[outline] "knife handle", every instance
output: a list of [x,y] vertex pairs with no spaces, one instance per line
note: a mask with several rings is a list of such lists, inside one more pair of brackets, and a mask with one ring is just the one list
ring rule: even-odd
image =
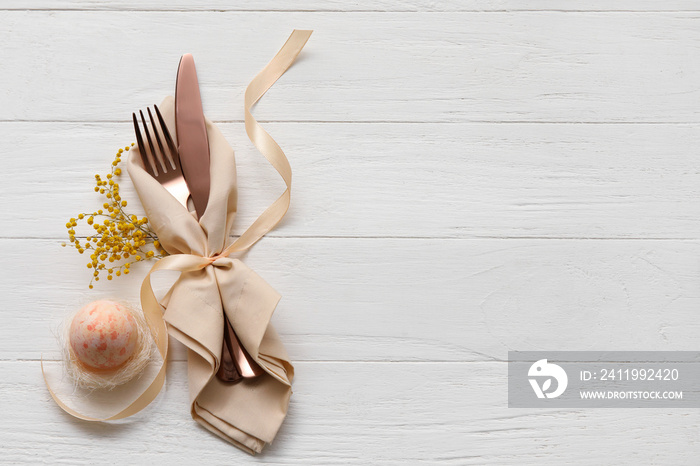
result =
[[228,317],[224,314],[225,323],[224,326],[224,337],[220,367],[216,374],[219,379],[225,382],[235,383],[239,382],[245,378],[253,378],[263,374],[264,370],[260,367],[246,351],[241,344],[230,323]]

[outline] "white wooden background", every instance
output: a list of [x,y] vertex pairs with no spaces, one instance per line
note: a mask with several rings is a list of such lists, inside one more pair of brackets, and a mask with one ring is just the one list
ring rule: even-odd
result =
[[[507,408],[506,359],[509,350],[698,350],[700,319],[700,2],[681,0],[486,1],[324,1],[2,0],[0,7],[0,204],[2,211],[0,286],[0,464],[395,464],[699,464],[699,410],[535,410]],[[273,320],[298,369],[289,415],[273,445],[253,459],[199,427],[189,416],[184,349],[175,344],[166,389],[154,404],[132,419],[108,424],[85,423],[67,416],[51,401],[41,378],[38,359],[59,355],[51,329],[78,304],[109,295],[134,300],[146,267],[89,291],[84,257],[61,247],[66,219],[99,203],[91,191],[92,174],[105,172],[116,148],[133,141],[130,113],[173,93],[179,55],[190,51],[196,58],[205,108],[237,151],[241,191],[238,233],[284,189],[281,180],[247,140],[242,123],[244,86],[276,52],[294,27],[316,30],[296,65],[274,86],[254,113],[287,152],[294,171],[292,206],[282,225],[253,249],[245,260],[284,296]],[[128,199],[135,197],[126,180],[122,187]]]

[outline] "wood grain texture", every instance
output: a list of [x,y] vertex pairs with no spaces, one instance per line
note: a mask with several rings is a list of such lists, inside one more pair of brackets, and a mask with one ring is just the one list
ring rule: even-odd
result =
[[[695,317],[700,304],[697,278],[700,274],[700,241],[456,240],[305,238],[269,238],[256,245],[244,260],[283,295],[273,320],[293,360],[354,361],[472,361],[506,360],[508,350],[694,350],[700,325]],[[41,352],[55,355],[57,346],[50,330],[69,311],[98,296],[114,296],[137,301],[140,281],[149,266],[135,267],[131,275],[110,282],[100,281],[94,291],[87,291],[90,275],[85,258],[53,241],[23,240],[0,240],[0,253],[11,264],[21,263],[24,257],[32,257],[29,274],[50,274],[50,282],[28,283],[27,275],[10,268],[0,271],[0,281],[4,283],[9,321],[0,331],[0,359],[39,358]],[[161,289],[173,278],[172,274],[159,280]],[[23,296],[37,296],[23,305]],[[29,340],[26,329],[37,329]],[[173,357],[184,358],[178,351]]]
[[[700,3],[688,0],[614,0],[321,1],[5,0],[0,3],[0,57],[5,71],[0,78],[0,212],[0,306],[4,318],[0,330],[0,464],[198,464],[441,465],[696,464],[700,451],[698,410],[532,410],[507,408],[507,350],[698,350],[700,295],[700,80]],[[273,320],[298,370],[289,416],[273,445],[252,459],[199,427],[189,416],[184,347],[173,341],[167,387],[147,411],[122,422],[89,424],[68,417],[50,399],[39,370],[39,358],[57,359],[56,326],[70,312],[90,300],[109,296],[135,301],[147,264],[136,265],[132,274],[87,290],[90,275],[83,256],[62,247],[65,220],[100,203],[90,188],[95,173],[103,173],[117,148],[132,141],[130,113],[173,93],[178,57],[188,51],[196,57],[205,109],[237,151],[240,211],[233,233],[238,234],[284,189],[281,180],[244,136],[242,102],[245,85],[276,52],[294,27],[316,30],[296,65],[278,82],[253,112],[287,153],[294,172],[291,210],[280,226],[242,259],[283,295]],[[121,187],[135,213],[141,210],[126,176]],[[163,272],[154,282],[161,294],[176,275]]]
[[447,12],[501,11],[505,12],[522,11],[618,11],[622,12],[637,11],[655,12],[660,11],[699,11],[700,7],[695,0],[579,0],[575,2],[563,2],[559,0],[442,0],[355,0],[351,2],[339,0],[286,0],[282,2],[275,0],[241,0],[234,2],[223,0],[180,0],[165,2],[161,0],[4,0],[0,6],[0,10],[56,10],[163,11],[211,11],[216,12],[227,11],[260,12],[278,11],[289,12],[351,12],[364,11],[393,13],[398,12],[424,12],[428,11]]
[[242,120],[242,96],[246,84],[279,48],[294,27],[316,30],[299,62],[278,82],[254,113],[260,119],[295,121],[435,121],[700,122],[700,85],[695,77],[700,71],[700,30],[695,12],[610,14],[546,12],[415,13],[330,13],[162,12],[0,11],[1,62],[14,71],[4,77],[0,120],[128,121],[132,111],[173,92],[176,67],[180,54],[190,52],[196,57],[205,111],[214,120]]
[[[282,225],[271,236],[478,238],[699,238],[700,231],[700,158],[694,155],[700,145],[700,125],[453,124],[374,124],[266,123],[265,128],[279,141],[293,165],[292,206]],[[63,224],[83,210],[95,211],[105,200],[91,190],[95,172],[104,174],[117,148],[133,140],[131,124],[25,123],[0,123],[0,151],[13,160],[0,174],[0,209],[14,212],[5,222],[0,237],[68,239]],[[238,235],[285,189],[280,177],[248,141],[242,123],[226,123],[219,126],[237,152],[240,212],[233,232]],[[120,187],[133,212],[142,212],[128,177],[124,176]],[[51,168],[36,163],[46,159]],[[91,229],[78,230],[86,235]]]
[[695,435],[700,426],[697,410],[611,409],[583,410],[507,409],[506,364],[497,362],[416,364],[351,362],[347,363],[300,363],[289,413],[274,443],[258,457],[250,458],[198,426],[188,415],[185,362],[171,362],[168,381],[162,394],[147,410],[123,422],[88,424],[66,416],[48,397],[37,362],[0,362],[2,393],[12,393],[14,402],[3,404],[3,417],[21,420],[27,431],[7,422],[0,424],[3,459],[6,463],[92,465],[98,456],[113,464],[220,464],[224,463],[290,465],[406,464],[445,465],[497,464],[502,465],[544,464],[660,464],[693,465],[700,451]]

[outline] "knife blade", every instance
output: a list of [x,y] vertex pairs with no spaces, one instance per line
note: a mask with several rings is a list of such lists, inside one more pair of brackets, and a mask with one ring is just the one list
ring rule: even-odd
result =
[[[200,91],[193,56],[187,53],[181,57],[176,80],[175,102],[176,132],[181,166],[198,219],[204,214],[208,201],[210,186],[210,157],[206,125],[203,114]],[[216,375],[221,381],[236,383],[246,378],[252,378],[261,375],[265,372],[246,351],[240,343],[227,316],[224,314],[224,338],[221,357],[220,367]]]
[[178,149],[182,169],[198,218],[204,214],[208,202],[210,186],[210,178],[209,147],[198,82],[194,60],[192,54],[186,54],[181,57],[177,75],[175,97],[176,130]]

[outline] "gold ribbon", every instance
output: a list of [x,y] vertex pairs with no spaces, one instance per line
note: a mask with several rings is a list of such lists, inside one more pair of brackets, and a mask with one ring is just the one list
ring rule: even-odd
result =
[[218,266],[216,262],[232,253],[244,251],[249,248],[277,225],[287,212],[290,202],[292,173],[288,160],[280,147],[274,140],[257,122],[250,111],[271,86],[277,81],[293,63],[313,32],[309,30],[294,30],[286,42],[277,54],[249,84],[245,93],[244,104],[246,133],[251,141],[273,166],[284,180],[286,188],[282,195],[261,214],[241,236],[219,254],[212,257],[206,257],[190,254],[178,254],[165,257],[156,262],[143,280],[140,292],[141,303],[146,321],[157,346],[162,362],[159,372],[149,386],[132,402],[125,408],[113,415],[105,418],[96,418],[84,415],[66,405],[51,388],[44,371],[43,357],[41,363],[42,374],[50,394],[56,403],[66,412],[77,418],[89,421],[102,421],[122,419],[137,413],[150,404],[156,397],[162,388],[165,378],[168,349],[167,325],[163,315],[163,310],[153,291],[150,277],[152,273],[161,270],[173,270],[183,273],[199,270],[211,265]]

